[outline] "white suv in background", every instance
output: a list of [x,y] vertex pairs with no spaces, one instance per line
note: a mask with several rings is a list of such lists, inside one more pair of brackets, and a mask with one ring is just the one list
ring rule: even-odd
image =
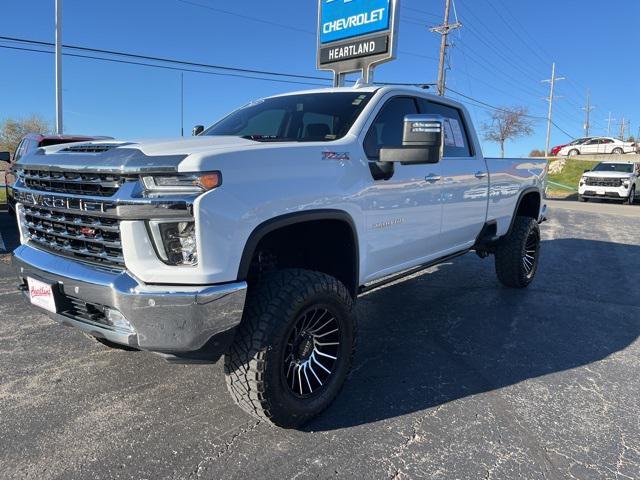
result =
[[636,153],[637,149],[636,143],[630,142],[624,142],[618,139],[611,137],[595,137],[581,144],[575,145],[568,145],[562,148],[558,153],[559,156],[593,155],[600,154],[619,154]]
[[640,192],[640,163],[624,162],[601,162],[592,171],[586,171],[579,181],[579,200],[584,202],[592,198],[605,198],[618,200],[622,200],[624,203],[633,204]]

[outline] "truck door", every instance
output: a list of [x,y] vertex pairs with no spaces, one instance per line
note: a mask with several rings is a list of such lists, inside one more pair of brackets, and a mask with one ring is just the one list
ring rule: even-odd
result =
[[363,192],[361,204],[366,214],[366,263],[365,282],[427,262],[438,253],[441,222],[441,169],[439,164],[421,165],[382,164],[378,163],[381,148],[402,146],[404,116],[418,113],[417,98],[402,96],[387,100],[368,129],[363,142],[364,151],[371,166],[372,185]]
[[461,111],[453,107],[421,98],[420,103],[421,113],[441,115],[444,119],[444,155],[441,163],[442,171],[443,207],[441,243],[447,247],[447,253],[466,248],[474,244],[477,237],[484,225],[487,211],[489,178],[486,164],[480,152],[474,152],[464,116]]

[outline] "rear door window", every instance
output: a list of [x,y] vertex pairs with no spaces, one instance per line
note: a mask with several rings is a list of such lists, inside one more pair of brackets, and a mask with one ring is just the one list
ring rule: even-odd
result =
[[462,113],[456,108],[434,102],[420,98],[419,102],[421,114],[441,115],[444,119],[444,132],[445,136],[444,143],[444,157],[469,157],[473,156],[472,149],[470,145],[468,132],[464,122]]

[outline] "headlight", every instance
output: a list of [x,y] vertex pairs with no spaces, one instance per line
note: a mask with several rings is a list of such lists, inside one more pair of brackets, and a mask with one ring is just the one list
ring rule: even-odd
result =
[[195,231],[195,222],[191,221],[150,221],[149,225],[159,258],[169,265],[176,266],[197,266],[198,260]]
[[220,172],[211,172],[207,173],[193,173],[162,175],[154,175],[142,176],[142,182],[147,192],[191,193],[201,193],[215,188],[221,185],[222,179]]

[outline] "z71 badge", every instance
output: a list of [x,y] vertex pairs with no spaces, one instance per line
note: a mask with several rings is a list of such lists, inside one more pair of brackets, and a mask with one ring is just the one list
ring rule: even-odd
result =
[[322,159],[325,160],[329,160],[346,161],[350,160],[350,156],[349,152],[328,152],[324,151],[326,152],[322,152]]

